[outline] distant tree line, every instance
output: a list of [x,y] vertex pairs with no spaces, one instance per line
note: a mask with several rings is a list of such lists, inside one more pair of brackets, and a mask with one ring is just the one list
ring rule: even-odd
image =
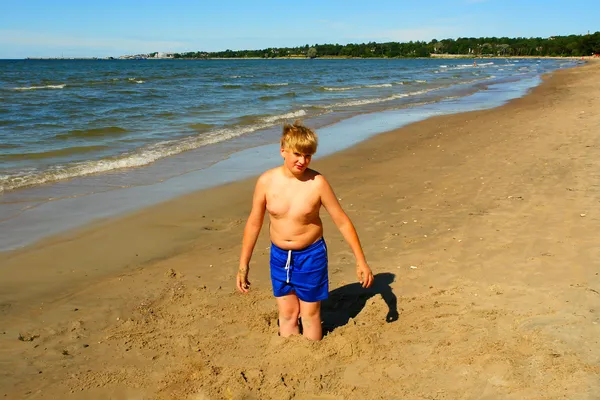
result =
[[342,45],[337,44],[307,45],[298,47],[270,48],[255,50],[228,50],[216,52],[197,52],[175,53],[174,58],[262,58],[295,57],[309,58],[322,57],[387,58],[418,57],[428,57],[433,54],[482,56],[587,56],[600,53],[600,31],[592,34],[582,35],[556,36],[545,38],[517,38],[499,37],[465,38],[410,42],[402,43],[397,42],[352,44]]

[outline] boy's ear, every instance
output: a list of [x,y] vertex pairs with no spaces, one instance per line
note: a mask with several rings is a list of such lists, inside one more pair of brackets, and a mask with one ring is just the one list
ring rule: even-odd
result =
[[280,149],[280,153],[283,158],[285,158],[285,153],[284,155],[285,151],[285,150],[282,146]]

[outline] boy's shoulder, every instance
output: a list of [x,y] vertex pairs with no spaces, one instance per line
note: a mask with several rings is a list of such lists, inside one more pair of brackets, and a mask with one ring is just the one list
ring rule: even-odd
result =
[[313,181],[318,184],[320,184],[326,181],[325,177],[319,172],[315,170],[311,169],[306,169],[307,179]]
[[277,167],[268,170],[264,172],[259,176],[258,181],[260,183],[266,183],[274,178],[278,171],[281,168]]
[[305,182],[309,183],[309,185],[312,189],[310,190],[315,190],[320,193],[329,186],[329,185],[325,177],[319,172],[311,169],[307,169],[305,173],[305,178],[306,178]]

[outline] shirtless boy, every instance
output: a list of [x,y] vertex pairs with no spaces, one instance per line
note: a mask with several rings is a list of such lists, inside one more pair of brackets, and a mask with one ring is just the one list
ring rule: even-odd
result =
[[328,269],[327,250],[323,235],[323,226],[319,214],[321,206],[325,208],[351,248],[357,261],[357,277],[364,288],[371,287],[374,278],[366,260],[353,224],[341,207],[331,187],[322,175],[308,167],[317,148],[317,135],[299,122],[284,125],[280,151],[284,161],[282,166],[267,171],[258,178],[252,202],[252,209],[245,227],[237,281],[237,290],[247,293],[250,285],[248,278],[250,259],[263,222],[265,211],[269,212],[271,248],[270,262],[273,291],[278,305],[280,335],[284,337],[299,333],[298,317],[301,317],[304,337],[319,341],[322,337],[320,313],[321,301],[328,297]]

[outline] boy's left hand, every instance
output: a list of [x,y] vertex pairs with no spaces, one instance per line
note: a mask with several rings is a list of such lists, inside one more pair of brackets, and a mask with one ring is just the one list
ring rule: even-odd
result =
[[236,279],[236,285],[238,290],[243,293],[247,293],[250,286],[250,283],[248,279],[248,267],[246,266],[241,266],[237,274]]
[[371,270],[367,264],[365,263],[358,263],[357,266],[357,277],[363,288],[368,288],[373,284],[374,278],[374,277]]

